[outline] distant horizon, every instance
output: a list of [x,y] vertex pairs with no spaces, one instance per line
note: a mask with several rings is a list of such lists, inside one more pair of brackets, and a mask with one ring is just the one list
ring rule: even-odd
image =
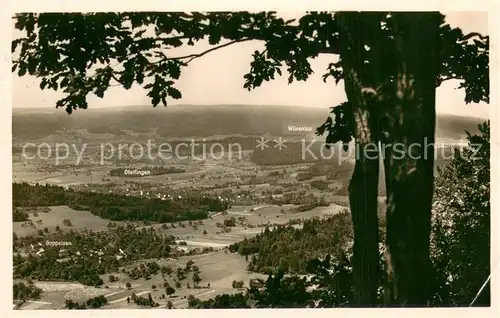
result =
[[[327,111],[330,107],[312,105],[308,106],[301,105],[285,104],[265,104],[229,103],[197,104],[174,104],[165,106],[161,105],[155,107],[150,104],[139,105],[135,104],[125,105],[113,105],[104,107],[100,106],[90,107],[86,109],[79,109],[75,111],[109,111],[121,109],[142,108],[145,110],[154,110],[155,108],[188,107],[214,107],[218,106],[237,107],[274,107],[314,109],[318,110],[322,109]],[[66,112],[64,107],[56,108],[57,107],[37,106],[29,106],[25,107],[21,106],[16,106],[12,107],[12,111],[32,111],[36,112],[41,110],[49,112],[52,111],[57,111]],[[442,115],[458,117],[479,119],[483,120],[490,119],[490,116],[479,116],[476,114],[460,114],[436,111],[436,115]],[[479,104],[469,104],[469,107],[477,107]]]
[[[264,50],[264,43],[260,41],[249,41],[232,45],[206,55],[202,58],[193,60],[188,67],[182,69],[182,75],[175,85],[182,93],[182,98],[178,100],[167,100],[173,105],[228,105],[242,101],[249,105],[294,105],[308,107],[328,108],[339,104],[347,100],[342,80],[336,85],[333,80],[325,83],[321,75],[325,72],[329,64],[338,60],[338,55],[322,54],[308,60],[314,73],[305,81],[295,81],[288,84],[288,76],[283,74],[251,91],[244,89],[244,76],[249,70],[254,50]],[[445,113],[482,118],[490,118],[488,105],[484,103],[465,105],[465,93],[463,89],[458,89],[461,80],[448,80],[436,88],[436,113]],[[40,79],[30,76],[20,77],[12,73],[12,103],[15,108],[37,107],[54,107],[58,99],[64,97],[64,92],[40,89]],[[101,99],[90,93],[87,99],[90,109],[123,106],[127,104],[140,105],[150,105],[151,101],[145,89],[135,84],[128,91],[120,86],[110,87]],[[489,13],[485,11],[441,12],[446,15],[446,22],[453,27],[460,27],[464,33],[477,32],[486,35],[490,33],[488,23]],[[202,52],[214,47],[206,40],[200,40],[193,46],[183,46],[169,50],[169,54],[181,56]],[[284,12],[286,18],[299,18],[304,12]],[[21,32],[13,28],[12,38],[20,37]]]

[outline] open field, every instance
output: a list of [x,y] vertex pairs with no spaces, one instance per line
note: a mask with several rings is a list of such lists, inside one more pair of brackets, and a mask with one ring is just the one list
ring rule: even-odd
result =
[[[238,292],[231,285],[233,280],[242,281],[248,286],[248,281],[252,278],[265,278],[265,275],[246,271],[247,263],[243,257],[236,253],[229,253],[224,247],[248,237],[254,236],[262,231],[262,227],[249,228],[248,224],[281,224],[293,219],[320,217],[333,214],[338,212],[343,208],[335,205],[328,207],[317,208],[304,212],[293,213],[289,212],[290,206],[258,205],[260,206],[236,206],[227,211],[226,215],[220,213],[206,220],[195,230],[185,222],[186,226],[173,228],[163,229],[160,224],[150,225],[159,231],[176,236],[178,240],[186,242],[185,248],[213,247],[215,251],[199,255],[183,256],[176,259],[161,259],[155,260],[160,266],[167,265],[171,266],[174,270],[179,267],[184,267],[189,260],[199,267],[201,272],[200,276],[202,280],[200,284],[204,288],[196,289],[192,288],[193,283],[188,273],[187,280],[181,281],[181,286],[171,298],[161,298],[166,290],[162,287],[165,280],[173,287],[176,282],[170,277],[162,278],[159,273],[146,280],[142,278],[133,280],[122,273],[108,273],[101,276],[105,284],[98,288],[86,286],[77,283],[65,282],[35,282],[35,285],[43,290],[42,297],[36,302],[26,302],[20,309],[63,309],[65,300],[82,301],[100,295],[105,295],[109,303],[103,308],[136,308],[136,304],[128,304],[126,300],[133,294],[146,296],[150,293],[154,300],[163,308],[170,299],[175,308],[187,308],[187,296],[193,295],[200,299],[207,299],[218,294]],[[50,207],[51,211],[46,213],[40,212],[38,218],[43,219],[44,224],[54,226],[63,218],[71,218],[75,230],[86,228],[90,228],[94,230],[105,230],[108,221],[94,216],[88,212],[82,211],[75,211],[67,207]],[[220,233],[221,229],[215,225],[231,217],[244,217],[244,226],[231,227],[231,233]],[[118,282],[108,283],[109,274],[119,278]],[[24,234],[29,230],[21,227],[18,235]],[[131,289],[125,288],[127,283],[132,285]],[[205,236],[202,232],[203,228],[208,232]],[[191,288],[187,289],[187,283],[191,284]],[[129,268],[136,266],[132,263]],[[282,208],[286,213],[281,213]]]
[[[109,302],[102,308],[138,308],[126,300],[133,294],[147,298],[149,293],[162,309],[170,300],[175,308],[186,308],[189,294],[204,301],[219,294],[239,292],[232,287],[232,282],[242,280],[247,287],[249,279],[266,276],[247,271],[247,261],[240,254],[227,252],[228,245],[256,236],[268,227],[293,221],[333,215],[349,208],[347,190],[353,167],[351,157],[337,164],[334,160],[304,160],[300,158],[300,139],[322,138],[310,133],[288,131],[288,124],[315,127],[322,123],[328,114],[328,109],[308,108],[212,106],[206,108],[188,105],[161,110],[135,106],[119,112],[93,109],[70,116],[50,111],[32,114],[24,110],[13,112],[13,181],[48,184],[72,188],[81,193],[94,192],[145,199],[184,200],[199,196],[229,202],[231,207],[225,211],[214,209],[206,219],[159,224],[149,220],[142,208],[136,221],[112,222],[117,225],[132,224],[138,229],[153,227],[158,234],[173,235],[175,242],[169,239],[167,245],[186,252],[167,253],[168,257],[146,260],[139,251],[131,264],[127,263],[124,268],[110,266],[94,275],[104,282],[101,287],[92,287],[69,281],[35,281],[35,285],[43,290],[40,300],[27,300],[20,309],[64,309],[66,299],[81,301],[103,294]],[[102,160],[104,143],[111,145],[141,143],[144,147],[150,139],[157,144],[164,142],[187,142],[202,137],[206,140],[223,144],[242,143],[242,152],[212,153],[212,158],[172,158],[168,160],[134,159],[129,156]],[[19,208],[28,213],[30,221],[13,222],[13,231],[20,240],[29,236],[36,236],[46,228],[52,234],[58,226],[62,231],[108,231],[110,221],[85,211],[77,211],[65,206]],[[22,146],[29,142],[35,145],[43,143],[68,143],[84,151],[81,163],[73,150],[65,160],[56,163],[54,156],[47,159],[23,157]],[[464,129],[474,132],[479,119],[454,116],[437,116],[437,139],[452,142],[462,138]],[[201,282],[195,290],[191,272],[187,274],[171,297],[163,297],[165,281],[171,286],[176,285],[175,270],[186,266],[189,260],[199,267]],[[168,174],[139,177],[123,176],[111,176],[110,171],[118,168],[137,169],[155,166],[183,169]],[[130,278],[127,272],[148,261],[154,261],[160,266],[170,266],[175,273],[163,278],[160,273],[135,279]],[[283,151],[270,147],[270,152],[257,152],[255,141],[262,136],[286,136],[289,148]],[[385,210],[385,193],[379,192],[379,209],[382,214]],[[156,252],[149,240],[139,250]],[[102,202],[102,206],[114,206],[113,200]],[[29,148],[28,155],[36,155],[36,148]],[[190,206],[178,212],[182,214],[192,211]],[[118,281],[110,282],[110,275],[117,277]],[[71,226],[63,224],[63,220],[70,220]],[[135,241],[123,245],[136,246]],[[145,236],[139,233],[139,241]],[[300,208],[308,211],[297,212]]]
[[[55,231],[58,225],[61,231],[67,231],[71,230],[76,231],[87,229],[94,231],[104,231],[108,229],[109,220],[106,220],[94,215],[87,211],[77,211],[65,206],[54,206],[48,208],[49,212],[30,212],[34,210],[27,209],[30,221],[32,222],[13,222],[13,230],[19,238],[20,237],[36,234],[38,230],[46,228],[51,232]],[[71,221],[71,226],[63,224],[63,220],[67,219]],[[126,222],[115,222],[113,223],[121,224]]]
[[[323,217],[337,213],[344,208],[335,204],[328,207],[320,207],[304,212],[291,212],[292,205],[284,206],[262,205],[250,207],[240,206],[236,206],[227,211],[227,216],[220,213],[215,214],[207,220],[202,220],[203,224],[199,224],[194,227],[190,226],[188,222],[183,222],[184,228],[174,223],[175,229],[170,223],[168,229],[165,229],[159,224],[151,226],[158,230],[176,237],[178,241],[182,241],[187,244],[180,247],[182,248],[201,248],[206,247],[221,248],[250,237],[254,236],[262,231],[265,225],[283,224],[296,219],[308,219],[314,217]],[[216,224],[223,224],[225,219],[229,219],[233,217],[238,221],[236,226],[231,228],[230,233],[226,233]],[[283,208],[284,213],[280,213]],[[206,234],[202,234],[205,229]],[[241,220],[242,224],[237,220]]]
[[[20,309],[26,310],[31,309],[63,309],[66,298],[76,301],[81,301],[103,294],[108,300],[108,304],[102,308],[138,308],[135,304],[128,304],[126,299],[134,293],[139,296],[147,297],[150,293],[154,301],[160,304],[160,308],[164,307],[168,301],[172,302],[175,308],[187,308],[187,296],[192,295],[200,299],[208,299],[218,294],[238,292],[238,290],[231,287],[233,280],[243,281],[247,287],[249,280],[253,278],[264,278],[268,276],[246,271],[246,260],[236,253],[230,253],[221,250],[201,255],[185,256],[178,259],[165,259],[157,261],[162,265],[169,265],[174,268],[184,267],[190,259],[198,266],[201,272],[200,276],[202,280],[200,284],[203,288],[187,288],[187,283],[193,286],[190,275],[182,282],[180,288],[175,288],[176,292],[170,297],[161,298],[166,290],[162,287],[165,280],[173,287],[175,283],[171,276],[164,280],[160,275],[156,275],[147,280],[142,279],[134,280],[124,278],[114,283],[105,283],[103,287],[96,288],[74,283],[52,282],[35,282],[36,286],[44,290],[40,300],[25,303]],[[128,281],[133,287],[128,290],[125,286]],[[210,288],[205,287],[210,283]]]

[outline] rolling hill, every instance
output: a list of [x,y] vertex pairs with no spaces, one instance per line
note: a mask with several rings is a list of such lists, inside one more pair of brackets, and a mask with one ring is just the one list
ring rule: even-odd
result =
[[[91,134],[103,134],[107,133],[117,135],[130,136],[131,132],[140,133],[147,133],[158,136],[173,138],[221,136],[238,136],[261,135],[265,133],[275,136],[314,136],[315,128],[323,123],[329,114],[329,109],[311,107],[250,105],[181,105],[175,106],[153,108],[148,106],[131,106],[115,108],[80,110],[76,111],[71,115],[67,115],[63,109],[32,109],[14,108],[12,122],[13,136],[14,140],[21,142],[25,140],[38,140],[54,134],[70,134],[77,130],[81,130]],[[438,115],[436,129],[437,137],[448,140],[458,140],[465,136],[464,130],[475,132],[478,124],[485,120],[478,118],[450,115]],[[306,132],[288,131],[290,125],[312,128],[312,132]]]

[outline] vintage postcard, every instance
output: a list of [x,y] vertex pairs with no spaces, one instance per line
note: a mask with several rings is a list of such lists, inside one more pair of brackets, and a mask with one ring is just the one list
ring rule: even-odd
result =
[[291,315],[427,315],[426,310],[436,310],[433,315],[470,315],[488,317],[498,315],[498,215],[493,213],[498,161],[498,54],[498,34],[494,31],[498,5],[486,1],[474,8],[470,2],[424,2],[421,8],[392,5],[316,3],[317,7],[264,3],[238,6],[220,1],[214,6],[189,2],[99,3],[84,4],[12,4],[3,41],[11,54],[2,62],[8,88],[3,118],[6,130],[3,199],[5,206],[5,300],[9,316],[83,313],[126,316],[140,308],[140,315],[219,315],[217,311],[195,311],[201,309],[238,309],[220,315],[257,315],[253,309],[267,309],[266,314]]

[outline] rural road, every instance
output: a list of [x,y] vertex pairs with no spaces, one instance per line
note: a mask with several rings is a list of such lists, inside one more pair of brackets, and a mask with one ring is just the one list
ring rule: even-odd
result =
[[125,292],[125,290],[121,290],[114,292],[104,295],[105,297],[109,297],[117,294]]
[[52,304],[51,302],[39,301],[32,300],[28,300],[25,302],[40,304]]
[[[192,295],[196,297],[196,298],[201,300],[201,298],[211,294],[215,292],[215,290],[209,290],[209,291],[195,295]],[[186,297],[186,299],[182,299],[172,302],[173,306],[186,305],[188,301]]]
[[[129,296],[121,298],[115,300],[109,301],[108,304],[112,304],[117,303],[122,301],[126,301],[128,297],[131,297]],[[136,293],[136,296],[140,296],[144,294],[150,293],[152,291],[147,290],[145,291],[143,291]]]

